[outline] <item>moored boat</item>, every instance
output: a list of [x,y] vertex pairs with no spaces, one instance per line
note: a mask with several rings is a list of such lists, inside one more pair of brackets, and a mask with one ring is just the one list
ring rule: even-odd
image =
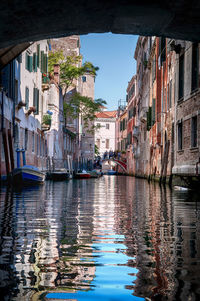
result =
[[12,173],[13,182],[20,185],[25,184],[39,184],[44,182],[45,178],[45,173],[41,172],[37,167],[28,165],[24,165],[23,167],[19,167],[14,169]]
[[99,170],[94,169],[94,170],[91,171],[90,174],[92,178],[98,178],[102,176],[102,172]]
[[90,173],[84,170],[80,171],[79,171],[75,173],[75,178],[83,179],[87,178],[91,178],[91,177]]
[[112,170],[108,170],[107,173],[107,175],[116,175],[118,173],[116,171]]
[[66,180],[71,178],[71,173],[66,169],[60,169],[56,170],[47,172],[46,180],[47,179],[55,181],[61,181]]

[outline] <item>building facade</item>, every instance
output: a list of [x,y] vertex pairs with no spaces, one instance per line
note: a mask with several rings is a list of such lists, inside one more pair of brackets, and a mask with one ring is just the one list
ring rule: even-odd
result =
[[[135,108],[134,126],[128,119],[127,141],[128,142],[126,151],[128,170],[130,174],[154,179],[166,182],[167,181],[183,185],[192,185],[199,181],[200,169],[200,151],[199,147],[200,141],[200,123],[199,119],[200,101],[199,93],[200,77],[199,44],[190,42],[154,37],[139,37],[137,43],[134,56],[137,62],[136,85],[136,93],[133,107]],[[128,115],[132,105],[128,97],[131,87],[131,80],[128,85],[127,92],[127,105]],[[132,136],[131,131],[129,127],[132,127]]]
[[96,114],[95,127],[97,127],[95,131],[95,143],[98,149],[100,156],[104,156],[103,155],[107,150],[107,152],[112,151],[114,152],[116,148],[115,147],[115,142],[116,136],[115,138],[116,131],[115,127],[116,123],[116,117],[117,111],[104,111]]

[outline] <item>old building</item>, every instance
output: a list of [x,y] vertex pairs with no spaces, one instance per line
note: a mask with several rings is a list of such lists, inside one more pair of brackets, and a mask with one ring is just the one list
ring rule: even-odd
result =
[[95,142],[101,157],[107,151],[108,153],[111,149],[114,153],[115,149],[115,139],[116,128],[115,130],[116,122],[116,116],[117,112],[116,110],[112,111],[106,111],[106,110],[96,114],[95,126],[98,128],[95,131]]
[[134,138],[133,133],[135,126],[136,106],[136,87],[137,83],[136,80],[136,76],[134,75],[128,84],[127,91],[127,112],[128,117],[127,126],[127,154],[126,152],[127,164],[128,170],[126,171],[130,174],[135,174],[135,169],[134,150]]
[[[139,37],[134,56],[137,62],[137,84],[135,105],[136,109],[133,133],[133,138],[129,133],[127,153],[128,169],[130,164],[134,165],[133,172],[136,176],[148,177],[164,181],[168,181],[185,185],[194,184],[199,178],[200,158],[199,143],[199,110],[200,106],[199,93],[199,45],[196,43],[155,37]],[[134,153],[133,158],[134,164],[130,159],[130,151],[131,145]]]
[[[42,80],[43,74],[47,72],[47,59],[49,47],[48,41],[44,40],[33,44],[15,60],[13,61],[3,69],[1,76],[1,98],[2,102],[1,121],[1,127],[3,135],[0,142],[1,150],[1,165],[0,169],[1,177],[3,177],[11,171],[16,165],[16,149],[24,149],[26,153],[26,163],[34,165],[44,169],[45,165],[45,160],[47,153],[47,140],[45,132],[42,127],[43,117],[45,115],[49,116],[43,107],[43,100],[44,94],[42,88]],[[12,137],[14,137],[14,162],[12,162]]]

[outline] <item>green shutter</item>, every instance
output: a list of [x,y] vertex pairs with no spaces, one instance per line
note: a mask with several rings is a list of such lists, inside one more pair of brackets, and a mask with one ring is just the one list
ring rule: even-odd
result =
[[35,53],[33,53],[33,71],[36,72],[37,72],[37,54]]
[[39,114],[39,89],[37,89],[37,114]]
[[48,70],[48,57],[46,53],[45,58],[46,56],[45,64],[46,62],[45,67],[45,71],[47,74]]
[[24,108],[28,109],[29,105],[29,89],[27,86],[25,89],[25,99],[26,107]]
[[29,71],[32,72],[33,70],[33,57],[31,56],[29,56]]
[[41,72],[44,73],[44,51],[41,51]]
[[149,109],[147,113],[147,130],[149,131],[151,127],[152,123],[152,107],[149,107]]
[[34,114],[36,115],[39,114],[39,89],[35,88],[33,88],[33,106],[34,106],[36,110]]
[[37,66],[39,69],[40,65],[40,45],[37,45]]
[[33,88],[33,105],[36,109],[36,88]]
[[29,69],[29,57],[27,52],[26,51],[25,60],[25,67],[28,71]]

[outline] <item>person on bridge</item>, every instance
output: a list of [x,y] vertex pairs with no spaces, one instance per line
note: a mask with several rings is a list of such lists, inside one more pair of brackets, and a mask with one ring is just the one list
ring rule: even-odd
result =
[[107,149],[104,153],[104,159],[107,159],[108,154]]
[[109,159],[113,157],[113,151],[111,149],[109,152]]

